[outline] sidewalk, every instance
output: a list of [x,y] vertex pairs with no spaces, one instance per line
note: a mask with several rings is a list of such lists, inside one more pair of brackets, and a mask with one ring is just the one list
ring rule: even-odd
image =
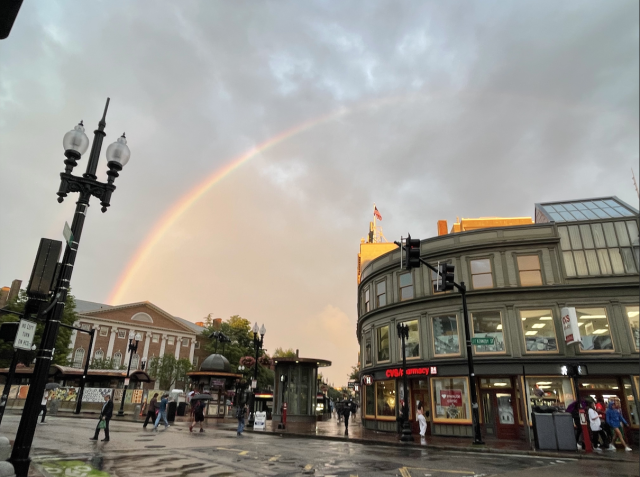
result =
[[441,450],[488,453],[531,455],[547,457],[597,459],[602,460],[638,462],[638,451],[626,452],[620,449],[616,452],[593,453],[589,454],[582,451],[571,452],[561,451],[544,451],[532,450],[526,441],[485,438],[485,445],[474,445],[471,438],[459,437],[427,436],[426,441],[421,442],[420,435],[414,435],[414,442],[402,442],[396,433],[376,431],[366,429],[362,426],[359,418],[350,419],[348,435],[345,431],[344,422],[338,423],[335,418],[328,421],[322,421],[315,423],[288,423],[286,430],[278,429],[279,420],[267,421],[265,431],[257,431],[247,428],[251,432],[262,432],[287,437],[324,439],[365,444],[417,447]]

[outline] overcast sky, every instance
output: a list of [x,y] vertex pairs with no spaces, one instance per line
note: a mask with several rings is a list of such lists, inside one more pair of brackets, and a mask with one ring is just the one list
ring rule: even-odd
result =
[[[262,1],[115,1],[101,2],[37,0],[24,2],[9,38],[0,42],[0,196],[2,228],[0,235],[0,285],[9,285],[15,277],[27,282],[40,237],[61,239],[65,220],[71,223],[75,200],[72,195],[61,205],[55,201],[63,164],[62,136],[83,118],[90,139],[109,96],[105,148],[125,131],[133,155],[117,181],[109,211],[103,215],[95,198],[87,218],[72,281],[73,295],[82,300],[106,302],[146,237],[169,209],[205,178],[254,147],[291,128],[324,117],[323,121],[255,156],[214,186],[180,217],[152,249],[117,304],[148,300],[175,315],[197,322],[209,313],[224,318],[237,314],[266,326],[265,348],[299,348],[301,356],[329,359],[334,365],[323,372],[337,385],[346,383],[349,366],[357,364],[356,257],[376,203],[382,215],[383,234],[391,241],[408,232],[423,239],[436,234],[436,220],[486,216],[532,216],[535,202],[615,195],[638,208],[630,170],[638,171],[639,4],[636,0],[574,1]],[[88,153],[75,171],[83,173]],[[104,158],[98,169],[105,179]]]

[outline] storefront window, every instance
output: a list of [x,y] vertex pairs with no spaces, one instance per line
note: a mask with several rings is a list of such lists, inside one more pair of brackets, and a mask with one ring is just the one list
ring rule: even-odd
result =
[[373,385],[365,386],[365,415],[368,416],[375,417],[375,389]]
[[548,406],[557,407],[563,411],[569,404],[575,400],[572,386],[570,378],[544,377],[532,377],[527,379],[528,409],[529,416],[532,411],[532,408],[536,406]]
[[639,306],[626,306],[625,309],[632,332],[632,336],[634,343],[636,351],[640,350],[640,327],[639,310]]
[[377,360],[378,362],[387,361],[390,359],[389,340],[389,326],[388,325],[377,328],[377,354],[378,352]]
[[431,382],[433,391],[432,397],[433,403],[432,408],[434,411],[434,421],[447,422],[463,421],[470,422],[471,418],[468,388],[468,383],[467,379],[461,377],[457,378],[432,378]]
[[520,310],[521,322],[524,336],[526,351],[530,353],[535,352],[555,352],[558,350],[552,311],[548,310]]
[[582,350],[586,351],[609,350],[614,350],[610,332],[608,320],[605,308],[576,308],[576,312],[582,341],[580,346]]
[[[408,339],[405,339],[405,353],[407,359],[419,357],[420,353],[419,336],[419,331],[418,320],[412,320],[403,323],[408,326],[409,330],[409,335]],[[400,359],[402,359],[402,352],[401,341],[402,340],[398,339],[398,346]]]
[[480,312],[472,313],[473,323],[473,338],[493,338],[493,344],[479,345],[475,345],[475,354],[488,353],[501,353],[505,352],[505,346],[503,336],[503,326],[500,312],[490,311],[488,312]]
[[630,379],[624,377],[623,381],[624,391],[629,417],[629,422],[631,426],[636,427],[640,427],[640,418],[638,414],[638,409],[637,405],[632,389],[632,384]]
[[379,381],[375,383],[376,387],[377,417],[386,417],[395,418],[396,395],[395,394],[395,380],[389,380],[387,381]]
[[457,319],[457,315],[443,315],[441,316],[436,316],[432,318],[432,325],[434,341],[434,349],[435,355],[460,355],[459,335]]

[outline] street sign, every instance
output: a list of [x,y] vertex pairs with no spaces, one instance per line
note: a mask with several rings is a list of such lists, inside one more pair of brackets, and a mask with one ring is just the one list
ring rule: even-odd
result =
[[353,389],[354,388],[356,383],[354,382],[348,382],[348,387],[349,389]]
[[19,323],[18,329],[14,343],[14,348],[18,349],[27,350],[31,350],[32,345],[35,334],[36,328],[36,323],[34,322],[22,319]]
[[251,383],[251,387],[252,389],[256,389],[257,387],[257,380],[252,380]]
[[478,338],[472,338],[471,341],[473,345],[493,345],[494,343],[494,338],[492,337],[482,337]]
[[74,240],[74,237],[70,227],[68,223],[65,220],[65,225],[63,231],[63,235],[68,245],[71,247]]

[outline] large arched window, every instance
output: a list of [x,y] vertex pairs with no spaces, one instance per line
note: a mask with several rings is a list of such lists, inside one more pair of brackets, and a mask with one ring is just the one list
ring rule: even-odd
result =
[[131,320],[144,322],[153,323],[153,320],[151,316],[146,313],[140,312],[138,313],[137,313],[131,317]]
[[78,348],[75,352],[73,363],[73,367],[78,368],[82,368],[84,360],[84,356],[85,352],[83,348]]
[[94,353],[94,361],[102,361],[104,358],[104,352],[101,350],[99,350]]
[[134,354],[131,359],[131,369],[134,370],[138,369],[139,357],[139,355],[135,354]]
[[119,369],[121,365],[122,361],[122,354],[118,351],[113,355],[112,362],[112,368],[115,369]]

